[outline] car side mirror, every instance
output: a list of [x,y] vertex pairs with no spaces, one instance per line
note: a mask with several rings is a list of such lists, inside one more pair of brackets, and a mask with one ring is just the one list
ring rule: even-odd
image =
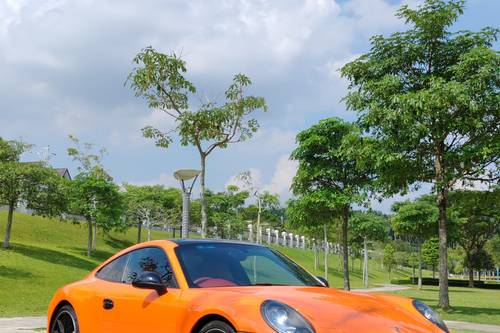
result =
[[137,288],[144,289],[152,289],[157,291],[159,295],[165,294],[167,289],[165,285],[162,281],[160,275],[155,272],[144,272],[135,279],[133,280],[132,285]]
[[329,287],[329,283],[328,282],[325,278],[319,276],[315,277],[326,287]]

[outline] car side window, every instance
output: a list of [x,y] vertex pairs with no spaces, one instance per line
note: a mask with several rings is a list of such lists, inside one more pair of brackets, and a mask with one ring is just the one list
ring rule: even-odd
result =
[[145,272],[156,272],[161,278],[167,287],[173,288],[177,288],[177,283],[172,269],[168,259],[165,253],[161,248],[153,247],[147,247],[130,252],[130,257],[122,278],[124,282],[130,284],[140,275]]
[[105,280],[113,282],[123,282],[123,274],[129,258],[129,254],[125,254],[117,258],[106,265],[97,272],[96,277]]

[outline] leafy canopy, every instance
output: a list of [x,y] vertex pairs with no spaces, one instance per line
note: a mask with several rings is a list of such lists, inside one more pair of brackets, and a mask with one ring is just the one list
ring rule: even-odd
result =
[[[500,152],[500,95],[500,54],[492,48],[497,37],[498,29],[486,28],[478,32],[465,31],[451,32],[451,27],[463,11],[464,0],[428,0],[416,10],[404,5],[397,14],[410,26],[408,31],[394,33],[387,37],[378,35],[371,38],[371,51],[343,67],[341,74],[350,81],[349,92],[345,99],[348,108],[358,112],[360,125],[383,141],[384,153],[380,154],[379,165],[385,190],[390,193],[405,189],[416,182],[434,182],[440,186],[448,187],[459,180],[498,179],[499,174],[498,163]],[[440,164],[441,170],[434,169],[436,159]]]
[[154,139],[157,146],[166,148],[173,142],[172,133],[178,133],[181,145],[195,145],[203,155],[207,155],[216,148],[225,148],[231,143],[244,141],[252,137],[259,127],[257,120],[248,117],[256,110],[268,111],[265,101],[262,97],[246,96],[245,91],[251,84],[250,78],[242,74],[235,75],[225,94],[225,103],[220,105],[213,101],[201,101],[197,109],[193,110],[190,104],[190,97],[196,93],[196,87],[184,77],[187,71],[185,61],[175,54],[170,55],[162,54],[150,46],[140,51],[132,61],[137,65],[130,74],[127,81],[138,97],[142,97],[146,99],[150,108],[163,111],[175,120],[175,128],[166,132],[152,126],[147,126],[142,130],[145,137]]

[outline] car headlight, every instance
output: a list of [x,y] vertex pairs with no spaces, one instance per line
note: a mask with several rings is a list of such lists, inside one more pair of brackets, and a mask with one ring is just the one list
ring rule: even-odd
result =
[[448,333],[449,333],[449,331],[443,320],[442,320],[437,312],[430,307],[424,303],[417,300],[413,300],[413,305],[423,316],[436,325],[444,331]]
[[261,312],[263,317],[270,327],[272,327],[277,333],[315,333],[315,332],[310,323],[299,313],[288,305],[272,300],[267,300],[262,303],[261,308]]

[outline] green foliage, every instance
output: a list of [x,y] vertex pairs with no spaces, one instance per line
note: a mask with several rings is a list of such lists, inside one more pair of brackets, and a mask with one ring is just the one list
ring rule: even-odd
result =
[[485,270],[490,270],[495,268],[495,264],[492,257],[490,253],[489,253],[483,249],[477,250],[471,253],[467,259],[464,258],[464,264],[466,265],[471,269],[480,270],[478,271]]
[[425,264],[434,268],[434,267],[438,265],[439,261],[439,241],[438,239],[434,237],[427,240],[423,243],[422,248],[422,259]]
[[91,222],[105,231],[123,228],[122,214],[123,212],[123,203],[119,192],[119,188],[105,172],[97,167],[92,170],[78,174],[70,184],[69,197],[70,206],[69,210],[72,214],[84,217],[87,222]]
[[179,189],[171,188],[165,188],[159,185],[149,186],[139,186],[128,184],[123,184],[126,191],[122,194],[125,206],[125,212],[128,221],[141,228],[143,224],[149,229],[153,226],[159,226],[163,227],[168,224],[172,226],[177,225],[181,218],[182,204],[181,193]]
[[456,221],[458,237],[457,242],[461,245],[465,252],[464,264],[470,269],[478,262],[487,262],[484,260],[479,260],[476,258],[486,258],[484,247],[491,238],[500,233],[500,189],[497,185],[492,191],[482,191],[460,190],[450,193],[450,208]]
[[395,250],[394,246],[390,243],[389,243],[384,247],[383,262],[384,267],[389,273],[389,277],[394,267],[397,263],[396,261]]
[[295,195],[305,195],[314,194],[312,199],[333,211],[341,209],[354,203],[362,203],[366,197],[366,188],[370,183],[372,175],[365,160],[362,156],[370,140],[362,136],[359,128],[355,125],[337,118],[329,118],[321,121],[310,128],[299,133],[297,137],[298,147],[291,153],[291,159],[299,161],[299,167],[296,175],[293,180],[292,189]]
[[379,213],[372,211],[363,212],[361,211],[355,211],[350,218],[350,241],[359,245],[363,244],[365,238],[370,241],[383,241],[387,239],[388,233],[388,222],[386,217]]
[[245,228],[245,221],[242,216],[241,211],[246,199],[250,196],[247,191],[239,191],[239,188],[233,185],[227,187],[226,191],[217,193],[208,192],[207,197],[209,208],[209,224],[216,228],[217,232],[216,236],[223,238],[230,237],[235,237],[238,233],[242,233]]
[[438,208],[433,205],[422,200],[398,202],[391,207],[394,214],[390,219],[391,226],[397,235],[411,237],[418,243],[420,243],[428,237],[437,235]]
[[457,182],[468,182],[480,179],[491,181],[499,180],[500,136],[500,100],[498,92],[500,88],[500,53],[492,48],[497,37],[498,29],[486,28],[478,32],[465,31],[451,32],[451,27],[463,12],[464,0],[427,0],[415,10],[403,5],[397,16],[406,22],[409,30],[394,33],[387,37],[378,35],[371,38],[371,51],[341,68],[342,75],[350,81],[349,91],[344,100],[348,108],[358,113],[360,125],[380,141],[377,157],[378,187],[387,195],[403,192],[424,182],[433,183],[439,209],[439,233],[441,241],[440,284],[440,307],[449,308],[449,299],[447,289],[446,209],[448,191]]
[[25,163],[19,162],[22,154],[32,146],[18,141],[6,141],[0,138],[0,205],[4,205],[8,206],[9,212],[7,225],[3,245],[6,249],[9,245],[14,212],[15,208],[20,204],[24,204],[26,208],[33,210],[35,214],[47,216],[57,216],[62,214],[66,208],[65,181],[55,171],[41,163]]
[[496,267],[500,267],[500,235],[495,235],[489,242],[487,248],[489,252],[491,255]]
[[101,148],[96,152],[94,152],[95,148],[95,145],[91,143],[81,143],[77,137],[73,135],[69,135],[69,139],[74,145],[66,150],[68,154],[74,161],[78,162],[78,172],[89,172],[96,167],[102,165],[102,159],[106,153],[106,148]]
[[196,87],[183,76],[187,71],[185,62],[174,54],[170,55],[162,54],[151,47],[147,47],[139,52],[133,61],[136,66],[129,75],[127,82],[134,91],[137,97],[141,97],[146,99],[150,108],[154,110],[161,110],[174,119],[175,127],[167,131],[150,126],[141,129],[144,137],[153,139],[158,147],[168,148],[173,141],[172,135],[176,132],[182,145],[192,145],[196,147],[200,157],[201,170],[200,181],[200,194],[202,237],[206,234],[208,210],[205,198],[205,179],[206,157],[217,148],[225,149],[230,144],[245,141],[252,137],[259,127],[257,120],[251,117],[253,113],[259,110],[268,111],[264,98],[246,95],[246,91],[252,84],[250,79],[242,74],[235,75],[225,94],[225,102],[220,105],[213,101],[202,102],[197,108],[190,106],[190,98],[196,91]]
[[[453,33],[448,30],[463,10],[463,1],[428,0],[417,11],[404,6],[397,14],[411,26],[409,30],[392,34],[388,37],[375,36],[371,39],[372,47],[371,51],[343,68],[341,73],[351,81],[350,91],[345,100],[349,108],[358,112],[360,116],[360,123],[384,142],[385,153],[380,155],[383,179],[387,191],[404,189],[416,181],[434,181],[439,188],[447,186],[460,179],[474,179],[485,175],[485,166],[495,164],[499,155],[499,135],[498,124],[500,120],[498,90],[500,86],[500,54],[491,48],[496,38],[498,29],[486,28],[478,32],[465,31]],[[442,177],[438,180],[434,162],[437,158],[442,164]],[[498,169],[492,167],[489,179],[498,176]]]

